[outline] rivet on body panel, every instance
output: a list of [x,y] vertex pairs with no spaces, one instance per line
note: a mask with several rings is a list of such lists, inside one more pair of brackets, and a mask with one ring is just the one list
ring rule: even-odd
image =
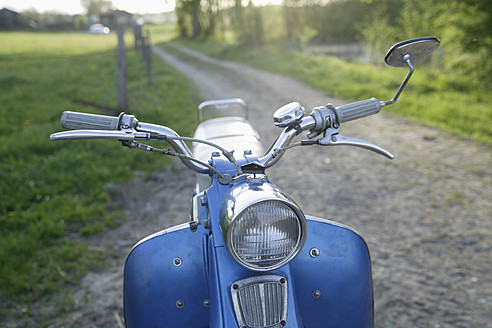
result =
[[320,251],[316,248],[311,248],[309,252],[310,256],[314,258],[320,255]]

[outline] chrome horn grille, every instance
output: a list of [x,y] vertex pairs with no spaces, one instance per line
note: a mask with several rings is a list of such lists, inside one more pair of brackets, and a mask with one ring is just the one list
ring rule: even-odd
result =
[[286,278],[276,275],[266,275],[253,277],[240,280],[232,284],[231,291],[234,308],[237,320],[240,328],[275,328],[285,326],[287,318],[288,300],[288,288]]

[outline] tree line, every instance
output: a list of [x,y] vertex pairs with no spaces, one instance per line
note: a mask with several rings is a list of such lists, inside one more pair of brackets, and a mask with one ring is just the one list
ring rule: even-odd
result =
[[176,7],[179,32],[182,37],[191,38],[232,40],[239,45],[260,45],[273,42],[298,46],[302,49],[307,42],[326,43],[362,42],[366,44],[370,53],[380,58],[390,45],[400,40],[421,36],[435,35],[441,38],[442,45],[439,59],[445,67],[490,84],[492,79],[492,0],[283,0],[280,6],[255,6],[252,0],[178,0]]

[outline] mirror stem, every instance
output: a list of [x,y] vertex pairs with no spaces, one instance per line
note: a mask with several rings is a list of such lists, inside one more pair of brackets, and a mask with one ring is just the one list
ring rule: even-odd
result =
[[406,77],[400,86],[393,99],[389,100],[390,101],[381,102],[381,106],[391,105],[391,104],[395,103],[398,98],[408,82],[414,71],[414,68],[411,62],[410,56],[411,55],[407,54],[401,59],[409,66],[410,70]]

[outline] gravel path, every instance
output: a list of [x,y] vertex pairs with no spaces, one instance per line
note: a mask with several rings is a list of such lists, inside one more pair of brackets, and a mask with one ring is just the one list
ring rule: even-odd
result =
[[[492,150],[461,138],[384,113],[343,125],[340,133],[373,142],[397,155],[393,161],[363,149],[347,147],[293,149],[285,155],[280,163],[268,172],[271,180],[295,199],[307,214],[332,219],[353,227],[367,240],[373,261],[374,295],[377,327],[492,327]],[[187,220],[195,176],[176,161],[172,166],[147,177],[137,174],[133,181],[111,186],[112,203],[127,212],[127,218],[121,226],[94,243],[101,247],[113,247],[115,255],[106,271],[88,274],[83,283],[83,287],[73,295],[76,311],[69,313],[49,327],[119,327],[122,315],[122,271],[125,256],[133,243],[147,234]],[[178,45],[172,45],[188,55],[179,58],[155,47],[155,53],[189,77],[197,85],[202,100],[241,97],[250,105],[250,120],[261,136],[263,144],[266,148],[280,131],[273,126],[272,115],[277,108],[291,101],[299,101],[307,110],[330,102],[338,106],[342,101],[315,90],[294,79],[257,70],[244,65],[210,58]],[[406,93],[402,97],[417,97],[417,94]],[[159,122],[172,126],[173,122]],[[405,74],[397,69],[394,74]]]

